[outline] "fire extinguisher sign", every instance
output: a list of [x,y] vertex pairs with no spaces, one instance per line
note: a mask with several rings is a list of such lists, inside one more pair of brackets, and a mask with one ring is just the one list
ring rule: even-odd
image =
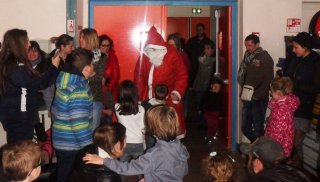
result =
[[299,18],[288,18],[287,21],[287,33],[296,33],[300,32],[301,24],[301,19]]

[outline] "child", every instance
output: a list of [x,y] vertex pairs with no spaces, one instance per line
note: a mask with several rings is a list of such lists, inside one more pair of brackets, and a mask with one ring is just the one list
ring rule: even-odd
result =
[[[168,87],[164,84],[157,84],[155,88],[155,98],[152,98],[148,100],[143,102],[143,103],[141,104],[144,108],[146,112],[150,107],[157,105],[164,104],[166,104],[166,100],[168,96]],[[146,150],[154,146],[155,142],[156,142],[155,138],[149,133],[146,133]]]
[[209,157],[204,160],[203,163],[202,168],[203,166],[204,177],[205,181],[212,182],[228,182],[232,181],[232,178],[235,172],[235,159],[233,158],[228,154],[222,154],[215,152],[211,152]]
[[89,87],[87,79],[94,74],[94,69],[92,63],[93,54],[89,51],[81,48],[75,50],[69,55],[67,56],[63,71],[60,72],[56,82],[56,93],[52,107],[52,118],[53,122],[52,129],[52,136],[53,146],[55,149],[57,156],[57,181],[62,182],[66,181],[73,167],[73,163],[78,151],[87,145],[92,143],[92,130],[91,126],[93,114],[93,98],[91,92],[89,91]]
[[35,143],[30,140],[22,140],[16,142],[13,144],[8,144],[4,149],[2,156],[3,175],[7,178],[7,180],[15,182],[16,181],[22,181],[29,182],[33,181],[39,177],[41,170],[41,154],[40,147]]
[[124,154],[120,159],[120,161],[130,161],[131,159],[135,159],[139,157],[144,151],[144,131],[145,127],[144,120],[145,111],[143,107],[138,103],[138,90],[136,86],[132,81],[128,80],[124,80],[119,87],[119,95],[118,102],[115,106],[115,111],[117,118],[120,123],[126,127],[126,139],[127,145],[125,149]]
[[203,107],[203,98],[204,94],[207,90],[210,85],[210,81],[212,77],[215,66],[214,61],[215,63],[215,56],[214,58],[215,48],[215,44],[211,41],[209,41],[204,43],[204,55],[201,57],[199,57],[199,67],[193,85],[193,87],[196,93],[196,97],[197,105],[196,105],[198,112],[198,122],[200,122],[200,126],[205,126],[206,124],[203,119],[203,115],[200,111],[201,107]]
[[176,138],[179,133],[179,123],[177,114],[173,108],[165,105],[152,106],[147,112],[146,115],[147,130],[154,135],[157,139],[156,145],[137,159],[130,162],[121,162],[107,158],[104,159],[94,155],[87,154],[83,159],[88,164],[90,163],[103,165],[120,174],[129,175],[144,174],[145,181],[183,181],[183,177],[187,174],[188,168],[187,159],[189,158],[189,154],[185,146]]
[[298,109],[299,103],[299,98],[292,94],[293,89],[293,85],[291,80],[287,77],[283,77],[279,78],[276,78],[272,81],[271,86],[271,92],[272,98],[268,104],[268,108],[272,111],[268,119],[267,125],[265,131],[265,136],[268,136],[274,139],[281,144],[284,150],[285,156],[288,157],[291,155],[293,145],[294,137],[294,123],[293,119],[294,115],[294,111]]
[[210,89],[210,90],[205,93],[203,99],[203,107],[202,109],[204,113],[204,117],[207,123],[207,135],[208,141],[209,143],[213,142],[210,140],[215,139],[215,138],[218,133],[219,129],[219,125],[218,121],[221,111],[223,103],[222,100],[222,95],[221,88],[223,83],[221,79],[217,78],[213,78],[211,82]]

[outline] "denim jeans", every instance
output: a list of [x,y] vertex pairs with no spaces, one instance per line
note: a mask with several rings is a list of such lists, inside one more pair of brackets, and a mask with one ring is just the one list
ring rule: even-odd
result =
[[[125,147],[123,156],[121,158],[120,156],[120,161],[123,162],[129,162],[134,159],[136,159],[141,155],[144,153],[143,143],[127,143],[126,147]],[[143,176],[141,175],[137,175],[137,177],[139,180],[143,178]],[[125,181],[125,176],[121,176],[122,181]]]
[[78,150],[67,151],[65,150],[60,150],[56,149],[57,161],[57,182],[65,182],[67,181],[69,176],[73,170],[74,165],[74,161],[78,152]]
[[102,102],[94,101],[93,104],[93,116],[92,127],[92,131],[93,131],[98,127],[100,126],[101,117],[103,106]]
[[259,137],[264,135],[264,124],[266,111],[267,107],[268,99],[264,99],[262,100],[243,101],[242,116],[242,131],[245,136],[252,142],[256,140]]

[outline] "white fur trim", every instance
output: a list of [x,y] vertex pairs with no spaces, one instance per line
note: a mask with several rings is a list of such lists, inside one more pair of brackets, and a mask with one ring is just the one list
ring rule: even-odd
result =
[[181,101],[181,96],[179,92],[175,90],[174,90],[170,93],[176,95],[177,95],[179,99],[179,101],[173,101],[172,99],[172,103],[177,104]]
[[152,91],[154,90],[152,89],[153,85],[152,87],[153,79],[154,67],[156,66],[152,65],[149,72],[148,83],[148,97],[149,99],[153,98]]

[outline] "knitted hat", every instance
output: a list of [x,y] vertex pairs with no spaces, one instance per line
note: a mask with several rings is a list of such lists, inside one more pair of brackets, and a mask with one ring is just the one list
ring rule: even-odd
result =
[[309,33],[305,32],[301,32],[299,33],[293,38],[293,42],[295,42],[302,46],[303,47],[304,47],[308,49],[312,49],[313,47],[313,39]]
[[249,155],[249,154],[253,155],[252,154],[266,162],[274,162],[279,160],[284,159],[284,152],[282,147],[280,143],[269,137],[264,136],[259,138],[253,143],[252,144],[246,143],[240,145],[240,151],[245,154]]
[[148,35],[147,40],[145,44],[146,46],[150,44],[155,45],[165,46],[166,44],[166,43],[160,34],[159,34],[154,26],[152,26],[148,32]]

